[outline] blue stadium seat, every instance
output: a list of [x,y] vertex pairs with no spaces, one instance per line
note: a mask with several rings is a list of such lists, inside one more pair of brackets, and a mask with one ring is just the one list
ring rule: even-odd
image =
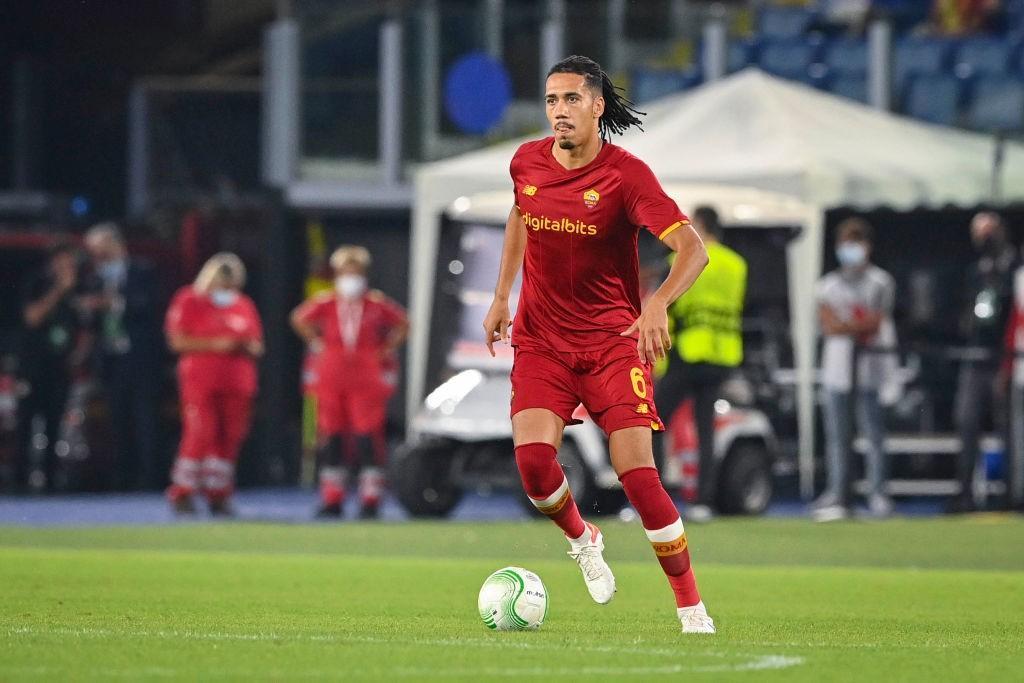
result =
[[635,102],[642,103],[677,92],[681,91],[698,84],[701,80],[700,73],[697,69],[686,70],[643,68],[637,68],[632,73],[629,95]]
[[761,11],[759,22],[759,33],[761,37],[768,39],[780,39],[800,37],[806,33],[815,20],[816,16],[814,12],[805,8],[793,7],[784,7],[766,6]]
[[954,59],[954,67],[956,74],[962,78],[974,76],[995,75],[1001,75],[1007,73],[1015,46],[1005,39],[989,37],[985,38],[975,38],[963,41],[957,50]]
[[727,57],[727,70],[731,73],[741,70],[749,65],[757,63],[757,44],[751,41],[735,41],[729,43]]
[[1004,76],[991,76],[979,78],[972,87],[971,100],[966,113],[966,123],[968,127],[980,130],[993,131],[1024,131],[1024,82],[1014,77]]
[[909,85],[904,100],[904,112],[909,116],[933,123],[948,125],[955,125],[957,121],[963,86],[959,80],[950,75],[937,75],[933,76],[920,76],[913,79]]
[[807,78],[808,68],[815,60],[819,51],[819,45],[812,41],[804,40],[786,40],[780,41],[765,42],[761,48],[759,58],[759,66],[766,72],[789,79],[803,80]]
[[895,89],[899,93],[903,93],[910,79],[917,76],[939,75],[948,68],[950,55],[952,50],[952,43],[948,40],[921,38],[907,38],[897,42],[894,49],[893,58],[893,72]]
[[863,75],[867,73],[868,55],[866,40],[839,39],[826,44],[824,49],[823,60],[831,73],[845,75]]
[[868,96],[866,78],[863,76],[844,76],[840,75],[831,79],[828,86],[828,91],[836,95],[864,103],[868,102]]

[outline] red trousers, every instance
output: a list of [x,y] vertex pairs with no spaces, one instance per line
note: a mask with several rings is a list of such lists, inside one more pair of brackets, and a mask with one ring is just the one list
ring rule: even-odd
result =
[[172,486],[167,493],[173,498],[189,495],[201,488],[209,498],[225,498],[233,492],[235,464],[240,448],[248,433],[250,425],[252,398],[251,394],[184,385],[181,390],[182,434],[177,457],[172,473]]

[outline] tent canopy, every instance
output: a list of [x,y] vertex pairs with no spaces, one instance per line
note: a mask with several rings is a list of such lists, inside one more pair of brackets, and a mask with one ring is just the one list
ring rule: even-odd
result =
[[[686,93],[666,97],[650,105],[643,132],[632,129],[615,142],[644,160],[663,184],[710,183],[751,188],[789,196],[807,208],[801,236],[790,251],[790,297],[800,399],[800,450],[804,467],[813,461],[813,375],[815,324],[811,287],[821,274],[824,210],[839,206],[905,209],[1024,200],[1024,145],[1008,142],[1003,149],[1001,179],[996,188],[992,175],[997,143],[990,137],[910,120],[765,74],[755,69],[749,69]],[[515,140],[421,167],[415,177],[410,289],[413,336],[409,349],[408,417],[416,411],[424,393],[430,311],[442,213],[458,198],[505,191],[508,213],[513,197],[508,168],[514,152],[524,140]]]

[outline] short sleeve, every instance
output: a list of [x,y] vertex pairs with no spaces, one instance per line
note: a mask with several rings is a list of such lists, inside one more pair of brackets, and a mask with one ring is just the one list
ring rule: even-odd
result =
[[814,300],[819,305],[832,305],[832,302],[830,298],[830,288],[831,280],[827,275],[817,281],[814,288]]
[[390,299],[383,300],[383,310],[387,324],[391,327],[398,327],[406,324],[407,316],[404,308],[396,302]]
[[321,324],[327,306],[333,301],[333,298],[327,298],[318,295],[303,302],[296,310],[296,319],[302,324]]
[[631,224],[643,227],[659,239],[663,239],[678,228],[689,223],[689,219],[665,192],[660,183],[647,165],[638,159],[631,158],[623,165],[622,172],[625,208]]
[[513,205],[518,208],[519,201],[518,197],[517,170],[521,148],[516,151],[516,152],[510,162],[509,167],[509,173],[512,181]]
[[245,307],[247,320],[251,337],[259,341],[263,341],[263,329],[260,315],[252,299],[246,296],[243,300]]
[[194,315],[192,303],[194,299],[190,290],[186,287],[179,290],[174,296],[165,316],[164,326],[165,334],[169,336],[186,333]]

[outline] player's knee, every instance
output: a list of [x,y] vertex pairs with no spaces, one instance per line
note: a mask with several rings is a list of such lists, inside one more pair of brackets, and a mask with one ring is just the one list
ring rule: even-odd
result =
[[557,452],[552,444],[540,442],[521,444],[515,448],[515,454],[516,462],[524,488],[531,497],[547,495],[550,491],[552,484],[560,484],[562,479],[561,472],[556,460]]

